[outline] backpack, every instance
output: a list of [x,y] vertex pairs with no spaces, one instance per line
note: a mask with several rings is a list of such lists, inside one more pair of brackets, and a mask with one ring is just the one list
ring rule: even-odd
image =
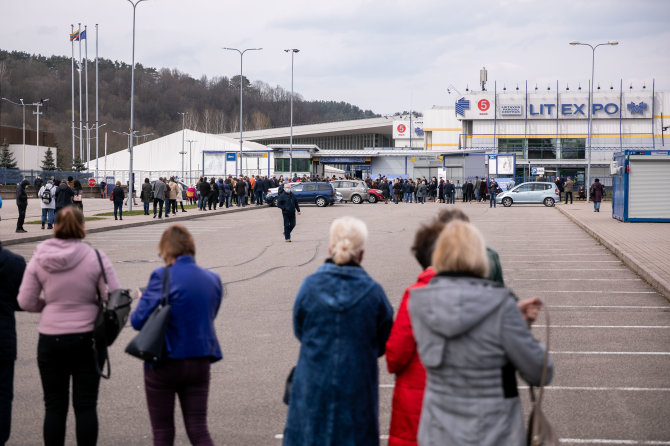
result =
[[45,186],[45,189],[42,194],[42,202],[47,205],[51,203],[52,197],[51,192],[51,188],[46,188]]

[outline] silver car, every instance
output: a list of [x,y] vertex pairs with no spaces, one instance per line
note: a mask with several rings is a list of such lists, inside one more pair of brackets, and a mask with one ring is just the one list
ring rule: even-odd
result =
[[336,191],[342,194],[342,201],[350,201],[355,204],[359,204],[369,199],[368,185],[364,181],[358,180],[336,180],[331,182]]
[[554,183],[546,182],[530,182],[523,183],[515,187],[508,191],[501,193],[496,196],[496,202],[506,207],[510,207],[513,204],[537,204],[541,203],[548,207],[554,206],[555,202],[559,200],[559,192],[557,187]]

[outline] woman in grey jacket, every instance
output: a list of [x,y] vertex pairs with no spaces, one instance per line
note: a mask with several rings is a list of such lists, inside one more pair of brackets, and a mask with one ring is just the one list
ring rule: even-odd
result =
[[[420,358],[427,371],[427,382],[420,422],[418,440],[419,445],[525,445],[524,420],[516,383],[515,372],[531,385],[540,385],[545,347],[534,339],[517,305],[516,296],[502,285],[485,279],[488,271],[488,263],[483,239],[478,230],[470,224],[462,221],[451,221],[443,230],[436,243],[432,263],[438,274],[428,285],[411,291],[409,309]],[[553,360],[548,360],[548,383],[553,375]]]

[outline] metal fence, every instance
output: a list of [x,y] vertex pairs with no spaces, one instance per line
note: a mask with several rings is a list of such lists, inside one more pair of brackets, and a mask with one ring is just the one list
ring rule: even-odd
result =
[[24,179],[26,179],[32,183],[39,175],[44,181],[44,179],[53,177],[59,179],[66,179],[71,176],[75,179],[79,179],[83,184],[90,178],[94,177],[94,173],[90,172],[60,171],[30,170],[8,169],[2,168],[0,171],[0,184],[6,185],[9,184],[18,184]]

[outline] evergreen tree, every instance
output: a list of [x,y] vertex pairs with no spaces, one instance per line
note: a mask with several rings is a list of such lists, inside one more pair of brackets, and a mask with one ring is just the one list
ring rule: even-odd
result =
[[80,155],[76,155],[74,161],[73,160],[72,170],[77,172],[81,172],[85,170],[86,170],[86,166],[81,160],[79,156]]
[[0,168],[13,169],[17,169],[18,167],[16,162],[14,159],[13,154],[9,150],[9,146],[5,139],[0,152]]
[[48,148],[45,154],[44,158],[42,162],[41,169],[45,171],[52,171],[56,170],[55,160],[51,148]]
[[56,152],[56,170],[61,171],[63,170],[64,166],[68,165],[67,164],[64,160],[64,156],[63,152],[65,151],[59,150],[59,148],[58,143],[55,144]]

